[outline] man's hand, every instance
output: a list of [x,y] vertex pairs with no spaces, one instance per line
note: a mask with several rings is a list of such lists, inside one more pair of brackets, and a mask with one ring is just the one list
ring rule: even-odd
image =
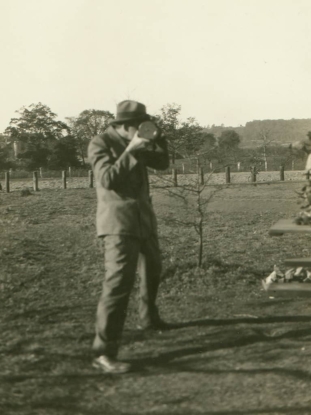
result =
[[144,150],[151,148],[152,148],[153,145],[151,141],[140,137],[138,135],[138,131],[137,131],[132,139],[126,149],[126,151],[132,153],[136,153],[137,151]]

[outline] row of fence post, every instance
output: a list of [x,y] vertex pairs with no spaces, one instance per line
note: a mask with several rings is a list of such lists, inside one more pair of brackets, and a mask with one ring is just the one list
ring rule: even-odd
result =
[[[33,191],[39,191],[39,183],[38,172],[34,170],[33,175]],[[178,185],[178,172],[176,168],[172,168],[172,178],[173,184],[176,188]],[[10,193],[10,173],[5,171],[5,188],[6,192]],[[230,168],[228,165],[225,169],[225,180],[226,184],[231,183],[231,173]],[[89,188],[94,188],[94,180],[93,171],[89,169],[88,176]],[[204,185],[204,171],[203,167],[198,167],[198,173],[201,186]],[[62,171],[62,186],[65,190],[67,187],[67,171]],[[255,183],[256,181],[257,173],[255,169],[251,169],[251,182]],[[285,179],[284,166],[280,166],[280,181],[284,181]]]
[[[33,190],[35,191],[39,191],[39,180],[38,171],[34,171],[33,174]],[[10,191],[10,172],[6,171],[8,172],[5,172],[5,190],[8,194]],[[93,171],[89,170],[88,174],[88,178],[89,188],[93,188],[94,186],[94,178]],[[67,171],[62,171],[62,188],[66,189],[67,187]]]
[[[231,183],[231,171],[229,166],[228,165],[225,169],[225,181],[226,185]],[[178,173],[176,168],[172,168],[172,178],[173,184],[176,188],[178,185]],[[201,186],[202,185],[204,185],[204,170],[202,167],[198,167],[198,173]],[[255,183],[257,179],[257,173],[256,169],[252,169],[251,172],[251,183]],[[285,179],[285,171],[284,166],[280,166],[280,181],[284,181]]]
[[[241,170],[241,162],[237,162],[237,171],[240,172]],[[182,173],[185,174],[185,165],[183,162],[181,165]],[[295,164],[294,160],[292,161],[291,170],[295,170]],[[209,164],[210,173],[213,169],[213,164],[211,161]],[[197,162],[196,165],[199,170],[200,167],[199,161],[197,158]],[[265,165],[265,171],[267,171],[267,165]]]

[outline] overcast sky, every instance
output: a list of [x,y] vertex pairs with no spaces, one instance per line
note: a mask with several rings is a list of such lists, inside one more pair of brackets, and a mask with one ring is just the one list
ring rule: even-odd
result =
[[62,121],[66,116],[76,116],[85,109],[103,109],[115,113],[116,103],[129,98],[145,103],[149,113],[155,114],[168,102],[182,105],[182,119],[193,116],[204,126],[213,124],[235,126],[257,119],[311,118],[311,0],[73,0],[0,0],[0,34],[1,70],[0,85],[0,132],[4,130],[19,108],[40,102],[50,107]]

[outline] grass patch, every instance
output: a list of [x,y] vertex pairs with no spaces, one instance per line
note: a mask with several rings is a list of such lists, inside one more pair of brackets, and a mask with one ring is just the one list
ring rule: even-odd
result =
[[0,413],[30,415],[149,414],[310,414],[311,369],[309,363],[311,355],[311,301],[304,298],[270,299],[261,291],[260,280],[271,272],[274,264],[282,266],[285,258],[311,255],[310,236],[285,235],[280,238],[269,238],[268,229],[279,219],[293,216],[297,211],[295,184],[289,184],[228,188],[217,194],[208,207],[204,241],[204,262],[201,270],[196,270],[197,238],[194,230],[175,226],[167,220],[170,215],[191,215],[183,207],[159,191],[154,191],[153,201],[159,220],[159,231],[164,271],[158,300],[162,316],[177,327],[161,334],[142,334],[136,330],[137,314],[137,283],[132,293],[120,356],[133,362],[138,370],[124,376],[104,376],[92,369],[90,349],[93,337],[95,312],[103,278],[104,268],[95,232],[96,195],[93,189],[42,190],[27,197],[22,197],[20,191],[0,195],[0,243],[1,335]]

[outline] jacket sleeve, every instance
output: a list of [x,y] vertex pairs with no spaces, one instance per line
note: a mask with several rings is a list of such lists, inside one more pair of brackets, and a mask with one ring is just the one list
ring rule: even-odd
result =
[[167,144],[165,137],[162,136],[155,141],[153,150],[147,150],[142,152],[140,157],[143,163],[148,167],[158,170],[166,170],[169,166],[169,158]]
[[88,158],[93,170],[96,181],[102,185],[105,188],[109,190],[113,190],[117,189],[119,185],[125,182],[131,170],[137,165],[138,161],[133,155],[125,151],[121,154],[119,158],[115,159],[105,139],[104,135],[98,135],[92,139],[88,147]]

